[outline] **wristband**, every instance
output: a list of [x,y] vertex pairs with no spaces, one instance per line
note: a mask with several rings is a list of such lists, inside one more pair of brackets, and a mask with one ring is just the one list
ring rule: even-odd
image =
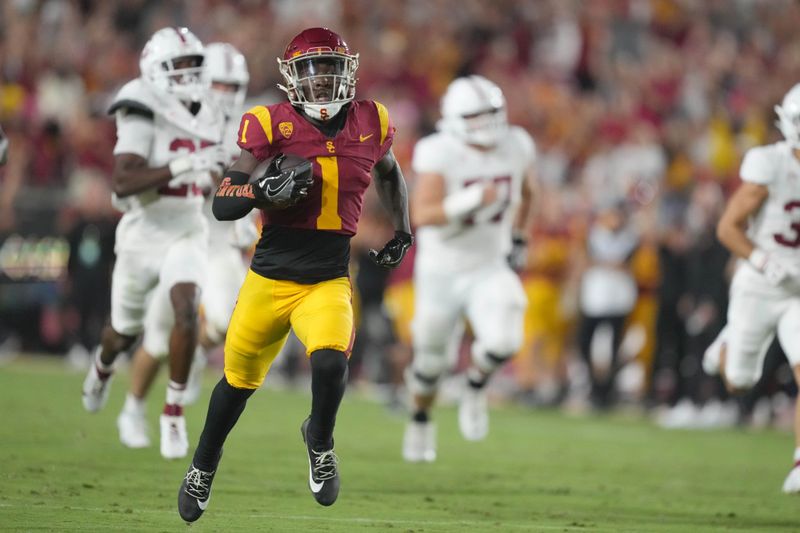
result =
[[443,208],[448,221],[452,221],[459,220],[469,214],[481,205],[483,197],[484,186],[474,185],[456,193],[448,195],[443,202]]
[[193,164],[191,159],[188,155],[174,159],[168,165],[170,172],[173,177],[176,177],[189,171],[193,169]]

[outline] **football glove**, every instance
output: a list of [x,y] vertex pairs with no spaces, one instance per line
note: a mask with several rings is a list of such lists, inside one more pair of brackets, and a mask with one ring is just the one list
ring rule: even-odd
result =
[[310,162],[306,161],[292,168],[281,169],[281,164],[285,158],[285,154],[280,154],[275,157],[266,170],[264,175],[254,182],[253,191],[256,198],[270,208],[283,209],[294,205],[304,200],[308,196],[309,190],[313,183],[312,167]]
[[786,264],[771,256],[763,250],[756,248],[752,252],[748,258],[749,263],[758,270],[771,285],[778,286],[785,281],[799,275],[800,271],[792,265]]
[[216,144],[199,150],[190,154],[176,158],[169,163],[169,168],[171,173],[174,178],[170,183],[171,186],[187,183],[194,183],[197,179],[197,173],[208,172],[221,176],[223,172],[228,156],[224,148],[221,144]]
[[413,243],[413,236],[403,231],[395,231],[395,236],[379,251],[372,249],[369,250],[369,257],[378,265],[387,268],[394,268],[398,266]]
[[510,252],[507,257],[507,262],[512,269],[517,272],[523,271],[527,263],[528,244],[526,238],[520,233],[515,232],[512,238],[512,247]]

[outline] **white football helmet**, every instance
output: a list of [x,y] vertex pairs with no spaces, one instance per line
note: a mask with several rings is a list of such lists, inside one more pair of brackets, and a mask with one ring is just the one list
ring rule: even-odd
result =
[[191,31],[184,27],[176,28],[168,27],[156,31],[144,46],[140,59],[140,69],[142,78],[158,92],[171,94],[182,100],[200,101],[209,86],[209,80],[206,75],[204,63],[205,58],[203,44]]
[[455,79],[448,87],[441,101],[441,119],[438,125],[439,129],[450,133],[470,144],[486,147],[495,146],[506,132],[508,127],[505,99],[501,89],[494,83],[482,76],[473,75]]
[[797,84],[789,90],[783,99],[782,104],[774,108],[779,118],[776,123],[785,138],[793,148],[800,148],[800,84]]
[[[232,116],[240,112],[244,102],[250,77],[245,57],[232,45],[228,43],[210,43],[205,48],[207,74],[211,84],[210,94],[227,116]],[[228,91],[222,88],[216,88],[214,84],[222,84],[228,87]]]

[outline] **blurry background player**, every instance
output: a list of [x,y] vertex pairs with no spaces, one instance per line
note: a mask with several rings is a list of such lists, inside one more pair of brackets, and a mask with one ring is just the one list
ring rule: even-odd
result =
[[[731,392],[741,392],[754,386],[760,377],[766,352],[776,334],[793,370],[795,381],[800,382],[800,255],[800,137],[800,84],[794,86],[776,109],[784,141],[750,149],[746,154],[740,169],[742,183],[730,199],[718,223],[717,233],[720,241],[741,259],[731,284],[726,327],[704,357],[703,366],[708,374],[720,373]],[[800,492],[800,408],[795,408],[795,465],[783,483],[783,491],[787,493]]]
[[527,300],[520,280],[509,264],[509,256],[520,267],[526,253],[525,240],[531,196],[534,143],[524,129],[507,125],[505,100],[500,87],[480,75],[454,79],[442,99],[440,131],[420,140],[414,149],[413,164],[417,177],[412,202],[414,223],[420,229],[415,264],[415,315],[413,321],[413,360],[406,373],[406,383],[413,396],[412,417],[406,428],[403,444],[403,457],[408,461],[433,461],[435,457],[435,428],[429,416],[440,381],[449,366],[448,352],[454,337],[463,331],[463,319],[467,318],[475,336],[465,385],[459,409],[459,424],[463,437],[469,440],[482,440],[489,430],[485,387],[490,376],[520,349],[523,339],[523,319]]
[[[203,286],[200,337],[193,361],[184,397],[185,404],[194,403],[199,396],[202,383],[202,371],[206,364],[206,351],[215,347],[223,341],[239,288],[248,269],[243,254],[252,247],[258,237],[255,219],[251,215],[230,223],[216,220],[211,212],[212,198],[210,181],[204,191],[208,196],[204,205],[204,213],[209,223],[208,278]],[[124,406],[117,420],[120,440],[124,445],[133,448],[149,447],[150,441],[146,413],[145,399],[162,361],[169,355],[169,337],[174,324],[174,315],[171,308],[168,287],[159,285],[148,305],[146,314],[143,341],[135,353],[131,370],[131,382]],[[236,143],[239,118],[242,114],[249,76],[245,58],[235,47],[226,43],[211,43],[205,47],[205,64],[211,84],[210,96],[225,114],[226,125],[223,145],[230,155],[228,161],[232,162],[238,152]]]
[[205,102],[208,85],[203,66],[203,44],[187,28],[164,28],[154,33],[143,49],[140,62],[141,76],[125,85],[117,95],[110,109],[116,115],[117,139],[112,180],[117,205],[124,213],[117,228],[115,249],[117,256],[112,282],[110,325],[104,329],[100,346],[83,385],[83,405],[90,412],[101,410],[107,400],[114,361],[119,353],[130,348],[142,331],[147,299],[159,284],[168,289],[174,320],[169,342],[170,376],[165,406],[160,419],[162,455],[167,458],[184,457],[189,449],[182,409],[187,378],[198,336],[199,289],[206,276],[207,224],[202,213],[203,196],[199,184],[208,182],[210,173],[220,173],[225,156],[221,146],[224,122],[216,107]]
[[[178,511],[186,522],[196,521],[206,508],[225,439],[243,411],[250,395],[260,386],[292,327],[311,361],[311,415],[302,422],[301,431],[309,463],[308,485],[317,503],[328,506],[337,500],[340,482],[333,435],[336,416],[344,392],[354,327],[351,284],[348,275],[351,236],[355,234],[361,213],[364,193],[373,179],[382,204],[391,215],[395,235],[380,252],[372,251],[373,260],[389,269],[398,265],[411,244],[405,181],[391,149],[395,131],[384,105],[370,100],[354,101],[358,59],[339,35],[325,28],[310,28],[293,37],[278,63],[289,102],[253,107],[243,115],[239,131],[240,156],[223,179],[213,202],[214,216],[225,221],[243,217],[255,207],[263,208],[264,229],[237,301],[225,340],[225,372],[211,396],[206,422],[192,462],[179,489]],[[266,173],[251,184],[247,182],[260,162],[272,159]]]

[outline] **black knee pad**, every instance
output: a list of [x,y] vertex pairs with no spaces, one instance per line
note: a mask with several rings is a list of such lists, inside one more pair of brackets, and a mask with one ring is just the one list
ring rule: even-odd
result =
[[310,359],[312,371],[314,375],[328,379],[345,379],[348,371],[348,361],[345,353],[337,350],[329,349],[321,349],[313,352]]

